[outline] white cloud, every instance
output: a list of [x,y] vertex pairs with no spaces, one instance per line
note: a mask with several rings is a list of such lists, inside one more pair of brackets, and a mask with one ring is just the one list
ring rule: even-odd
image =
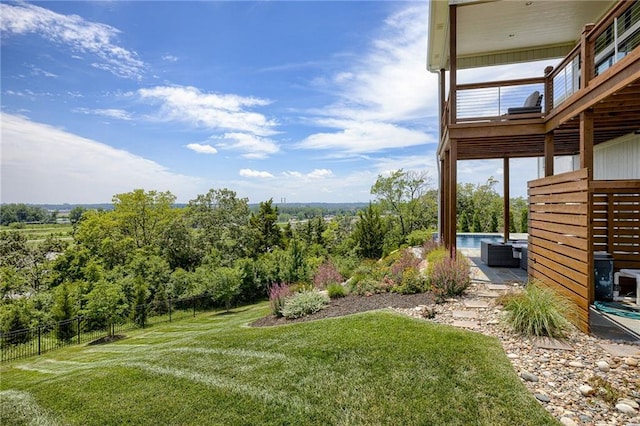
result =
[[204,144],[193,143],[186,145],[187,148],[201,154],[217,154],[217,149],[209,144]]
[[88,21],[77,15],[62,15],[41,7],[26,3],[9,5],[2,3],[0,7],[2,18],[0,25],[4,38],[8,35],[19,35],[35,33],[55,43],[69,46],[76,53],[87,53],[98,57],[100,61],[92,64],[92,66],[108,71],[120,77],[135,78],[140,78],[145,66],[136,53],[119,46],[114,42],[121,31],[113,27],[100,23]]
[[333,172],[331,170],[327,169],[316,169],[314,170],[308,174],[308,178],[309,177],[313,179],[324,178],[331,177],[333,176]]
[[246,97],[230,94],[202,93],[197,88],[189,86],[160,86],[151,88],[138,90],[138,94],[142,99],[161,106],[157,119],[162,120],[169,120],[187,123],[194,126],[216,129],[244,132],[260,136],[268,136],[276,133],[274,128],[278,123],[268,119],[262,114],[250,111],[251,107],[264,106],[270,104],[269,100],[251,97]]
[[128,120],[132,120],[132,116],[127,111],[120,109],[95,109],[81,108],[77,108],[73,111],[80,113],[91,115],[98,115],[116,119],[128,121]]
[[178,57],[175,57],[177,56],[167,54],[162,56],[162,60],[169,62],[176,62],[178,61]]
[[246,177],[257,178],[273,178],[274,176],[270,173],[265,171],[261,171],[249,169],[241,169],[239,172],[240,176]]
[[217,146],[222,149],[239,151],[243,152],[242,157],[250,159],[263,159],[279,151],[278,145],[273,141],[269,139],[244,133],[227,133],[217,139],[222,140]]
[[306,137],[296,146],[303,149],[330,150],[335,157],[370,153],[437,142],[435,135],[437,130],[427,132],[424,124],[428,117],[437,117],[438,99],[437,76],[428,72],[425,65],[427,30],[426,20],[427,4],[410,4],[388,18],[366,52],[359,57],[350,58],[348,67],[337,72],[330,78],[321,79],[325,83],[331,81],[338,100],[323,108],[314,110],[310,121],[319,127],[329,128],[337,131],[323,131]]
[[298,171],[288,171],[282,172],[282,176],[289,178],[293,177],[299,179],[306,181],[311,180],[326,179],[335,177],[333,171],[329,169],[315,169],[310,172],[305,174]]
[[0,112],[2,153],[1,162],[1,201],[8,203],[16,202],[33,203],[100,203],[109,202],[114,194],[131,191],[135,188],[143,188],[147,190],[169,190],[176,195],[179,201],[186,201],[199,192],[204,184],[200,179],[175,173],[155,162],[86,138],[78,136],[45,124],[33,122],[26,118]]
[[378,152],[383,150],[400,148],[436,142],[433,137],[423,132],[409,129],[390,123],[368,121],[364,122],[341,120],[321,120],[323,126],[341,129],[335,132],[318,133],[308,136],[296,146],[304,149],[333,150],[336,157],[342,154],[357,154]]
[[437,116],[438,96],[437,75],[427,72],[425,63],[427,32],[426,18],[428,5],[424,3],[411,5],[390,16],[385,22],[377,38],[373,40],[370,48],[363,56],[356,60],[350,69],[337,72],[332,81],[337,82],[340,96],[340,100],[323,111],[327,114],[359,121],[380,120],[395,123],[408,120],[422,119],[427,116]]

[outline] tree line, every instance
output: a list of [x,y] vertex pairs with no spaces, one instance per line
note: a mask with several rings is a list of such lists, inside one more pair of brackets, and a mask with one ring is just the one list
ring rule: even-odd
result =
[[[418,245],[431,238],[437,227],[438,195],[426,173],[400,170],[379,177],[370,189],[375,201],[354,213],[338,214],[327,220],[319,213],[293,225],[278,223],[279,209],[271,199],[259,203],[256,209],[250,209],[247,199],[226,188],[209,190],[180,207],[175,206],[176,197],[172,193],[139,189],[113,196],[112,209],[92,210],[76,207],[69,216],[73,226],[73,241],[67,242],[50,237],[38,244],[27,244],[26,236],[16,231],[0,231],[0,328],[3,332],[83,315],[96,327],[105,327],[105,322],[133,316],[132,306],[148,304],[161,307],[169,299],[208,295],[212,303],[229,308],[233,304],[246,303],[265,298],[273,285],[283,283],[301,286],[312,286],[317,273],[332,271],[347,279],[365,259],[377,259],[403,246]],[[501,204],[491,181],[484,185],[459,187],[459,231],[491,231],[501,224]]]
[[103,327],[105,322],[133,315],[132,307],[143,303],[161,307],[165,300],[207,294],[213,303],[227,307],[264,298],[272,285],[279,283],[311,285],[317,271],[332,268],[346,278],[363,259],[376,258],[407,243],[410,233],[420,231],[424,237],[435,227],[437,198],[424,177],[400,170],[389,177],[380,177],[371,190],[378,200],[355,214],[337,215],[328,221],[318,214],[294,225],[278,223],[279,208],[270,200],[262,202],[252,212],[247,199],[226,188],[209,190],[180,207],[175,206],[176,197],[172,193],[139,189],[115,195],[112,200],[113,208],[108,210],[88,210],[77,206],[69,216],[73,226],[73,241],[69,243],[50,238],[39,244],[28,244],[25,235],[11,230],[0,232],[0,321],[3,332],[82,315],[93,320],[94,327]]

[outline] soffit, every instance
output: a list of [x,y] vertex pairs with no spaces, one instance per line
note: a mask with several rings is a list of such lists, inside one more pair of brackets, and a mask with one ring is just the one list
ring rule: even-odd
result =
[[430,4],[428,54],[428,70],[436,72],[441,68],[448,69],[448,27],[449,3],[457,5],[458,69],[531,61],[561,57],[567,54],[578,40],[586,23],[596,23],[615,2],[611,1],[500,0],[490,1],[462,0],[453,1],[432,0]]

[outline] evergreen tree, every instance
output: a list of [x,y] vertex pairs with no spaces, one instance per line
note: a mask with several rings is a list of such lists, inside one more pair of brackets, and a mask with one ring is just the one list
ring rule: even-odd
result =
[[512,233],[518,232],[517,231],[516,224],[514,219],[514,215],[512,210],[510,210],[509,213],[509,232]]
[[254,256],[271,251],[276,247],[282,247],[282,232],[277,224],[278,212],[278,208],[273,206],[273,200],[270,199],[265,202],[261,202],[257,213],[252,213],[249,222],[249,226],[254,232]]
[[359,219],[356,224],[353,234],[353,238],[358,248],[358,254],[363,257],[373,259],[378,259],[382,255],[385,235],[381,217],[377,208],[370,203],[368,208],[363,211],[358,212]]
[[520,222],[521,232],[526,233],[528,232],[528,209],[523,209],[521,213],[520,220]]
[[67,283],[62,283],[56,290],[55,302],[53,308],[53,317],[55,321],[60,322],[56,330],[57,339],[67,342],[71,340],[75,334],[73,322],[71,320],[75,314],[75,309],[72,297],[69,291]]

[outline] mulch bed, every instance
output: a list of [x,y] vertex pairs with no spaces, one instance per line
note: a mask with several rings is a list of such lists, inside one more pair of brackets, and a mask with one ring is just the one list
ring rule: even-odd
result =
[[295,319],[287,319],[271,315],[261,318],[249,325],[257,327],[264,326],[271,326],[296,323],[341,316],[391,307],[396,308],[411,308],[421,305],[431,305],[435,303],[433,295],[429,292],[420,294],[406,295],[394,293],[384,293],[367,296],[349,295],[343,298],[332,299],[327,307],[314,314]]
[[98,345],[110,343],[123,339],[127,336],[124,335],[114,335],[110,336],[105,336],[93,341],[89,342],[87,345],[91,346],[94,345]]

